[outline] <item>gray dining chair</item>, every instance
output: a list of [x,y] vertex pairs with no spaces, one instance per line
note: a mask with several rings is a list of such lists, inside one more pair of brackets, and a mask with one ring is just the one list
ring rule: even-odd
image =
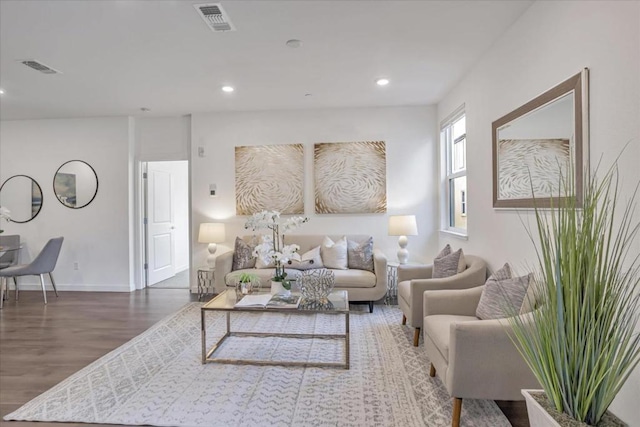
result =
[[[48,274],[56,296],[58,295],[52,273],[55,268],[64,237],[58,237],[49,240],[35,259],[29,264],[17,265],[5,268],[0,271],[0,277],[13,278],[23,276],[34,275],[39,276],[42,288],[44,299],[44,303],[47,304],[47,299],[44,278],[44,274]],[[18,298],[18,289],[16,286],[16,301]]]
[[[18,261],[19,250],[16,248],[20,248],[20,235],[0,235],[0,253],[3,253],[0,256],[0,270],[16,265]],[[14,277],[13,279],[16,290],[17,288],[17,279]],[[3,252],[2,248],[9,248],[12,250],[7,250]],[[4,299],[4,294],[0,294],[0,298]]]
[[[7,252],[0,256],[0,269],[3,269],[12,266],[16,264],[18,258],[16,250],[5,251]],[[0,235],[0,248],[5,247],[12,248],[16,248],[20,246],[20,235]]]

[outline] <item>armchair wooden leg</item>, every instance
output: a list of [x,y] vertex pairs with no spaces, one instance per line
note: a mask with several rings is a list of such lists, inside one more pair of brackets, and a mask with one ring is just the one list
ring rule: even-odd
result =
[[413,343],[413,345],[417,347],[419,345],[420,333],[420,328],[415,328]]
[[[15,300],[18,301],[19,291],[18,286],[17,277],[14,276],[13,278],[15,289]],[[8,283],[7,285],[7,292],[8,290]],[[8,282],[8,279],[7,280]]]
[[430,365],[430,374],[429,372],[430,377],[435,377],[436,373],[436,369],[432,362]]
[[407,321],[406,317],[403,313],[402,321],[402,325],[406,325],[406,321]]
[[370,301],[368,302],[369,308],[370,313],[373,313],[374,305],[374,301]]
[[452,426],[453,427],[459,427],[460,423],[461,410],[462,406],[462,399],[460,398],[455,398],[454,396],[453,401]]

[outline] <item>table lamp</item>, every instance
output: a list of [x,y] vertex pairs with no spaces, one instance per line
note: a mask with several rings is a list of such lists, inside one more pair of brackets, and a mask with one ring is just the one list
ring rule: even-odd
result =
[[209,254],[207,258],[207,262],[211,269],[215,264],[215,259],[214,254],[217,249],[217,243],[221,243],[225,241],[225,225],[222,223],[202,223],[199,228],[198,243],[209,243],[208,248]]
[[400,264],[404,264],[408,263],[409,253],[406,248],[408,244],[408,240],[407,236],[413,236],[418,235],[417,228],[416,219],[414,215],[398,215],[389,217],[389,230],[388,234],[391,236],[399,236],[398,243],[400,247],[397,253],[398,260]]

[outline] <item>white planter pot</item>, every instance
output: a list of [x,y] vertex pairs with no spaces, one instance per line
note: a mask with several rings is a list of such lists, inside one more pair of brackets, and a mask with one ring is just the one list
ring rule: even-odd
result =
[[525,399],[526,403],[529,420],[531,427],[561,427],[549,413],[532,397],[530,393],[545,392],[542,390],[520,390]]
[[273,295],[277,294],[290,295],[290,290],[287,290],[283,287],[282,282],[272,281],[271,282],[271,288],[270,293]]

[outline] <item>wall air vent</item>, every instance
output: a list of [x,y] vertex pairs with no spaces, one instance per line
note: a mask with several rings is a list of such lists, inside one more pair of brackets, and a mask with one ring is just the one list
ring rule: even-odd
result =
[[35,60],[22,60],[18,62],[20,62],[28,67],[45,74],[61,74],[61,72],[54,69],[41,63]]
[[213,3],[211,4],[206,4],[194,5],[194,6],[207,25],[215,32],[235,31],[235,27],[230,21],[227,15],[219,3]]

